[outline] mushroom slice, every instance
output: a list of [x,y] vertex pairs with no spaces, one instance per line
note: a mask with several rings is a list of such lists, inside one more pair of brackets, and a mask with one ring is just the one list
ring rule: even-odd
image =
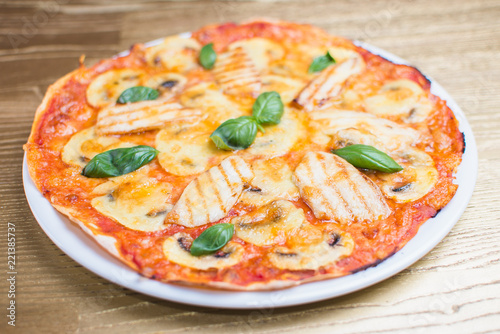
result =
[[213,71],[216,80],[221,86],[225,93],[232,95],[247,95],[256,96],[259,92],[261,88],[261,81],[258,69],[243,48],[239,47],[234,49],[233,49],[219,55]]
[[118,106],[111,106],[103,109],[99,112],[95,131],[99,134],[118,134],[133,133],[161,128],[161,127],[170,122],[187,121],[193,122],[200,119],[202,114],[200,110],[187,108],[178,103],[168,101],[164,99],[160,99],[152,101],[144,101],[126,104]]
[[124,142],[115,137],[107,136],[96,136],[95,127],[90,127],[74,134],[63,148],[62,159],[67,164],[83,168],[94,156],[108,150],[123,147],[130,147],[135,145],[131,143]]
[[365,66],[363,60],[360,58],[356,57],[354,58],[350,58],[338,64],[339,65],[330,66],[324,70],[307,85],[300,93],[295,100],[297,104],[303,107],[303,110],[308,112],[323,107],[327,101],[339,95],[345,83],[349,78],[362,72]]
[[99,196],[92,199],[91,204],[95,209],[104,215],[111,218],[126,227],[134,230],[143,231],[158,231],[165,228],[163,222],[169,210],[172,209],[171,198],[172,186],[168,183],[160,181],[153,177],[148,176],[149,168],[147,165],[138,170],[122,176],[112,178],[108,181],[98,186],[93,190],[92,194]]
[[392,157],[405,169],[397,173],[387,174],[381,174],[377,176],[382,180],[381,190],[386,196],[395,200],[400,203],[402,203],[414,201],[424,196],[432,190],[438,179],[438,173],[433,160],[428,154],[418,149],[412,148],[408,148]]
[[221,269],[235,265],[243,259],[244,253],[244,247],[235,242],[229,242],[219,251],[210,255],[196,256],[190,255],[190,248],[193,241],[192,237],[185,233],[179,232],[166,239],[163,244],[163,252],[168,261],[187,267],[200,270]]
[[145,75],[144,71],[131,69],[114,69],[103,73],[96,77],[90,84],[87,89],[86,94],[87,102],[94,107],[103,107],[115,103],[118,98],[123,91],[129,88],[139,85],[142,81]]
[[300,79],[296,78],[292,78],[279,75],[266,75],[262,77],[263,91],[275,91],[279,93],[283,102],[285,105],[291,102],[304,87],[307,81]]
[[274,244],[281,244],[285,242],[289,234],[293,234],[295,230],[299,229],[306,220],[303,210],[295,207],[291,202],[283,200],[278,200],[270,203],[242,216],[232,218],[230,222],[235,225],[235,233],[240,239],[258,246],[268,246]]
[[372,221],[386,218],[391,212],[380,190],[371,180],[342,158],[332,154],[321,152],[308,152],[297,167],[294,173],[294,181],[299,188],[301,196],[313,211],[317,219],[336,220],[342,223],[349,223],[355,221]]
[[366,98],[364,102],[366,110],[373,114],[381,116],[395,116],[411,123],[420,122],[424,121],[432,110],[432,106],[429,100],[427,99],[423,90],[416,82],[406,79],[400,79],[388,83],[383,86],[376,95]]
[[362,112],[332,109],[317,111],[309,114],[312,126],[324,135],[331,136],[336,135],[338,131],[346,129],[353,128],[373,135],[389,150],[396,150],[400,148],[415,144],[423,139],[421,134],[416,130],[408,126],[402,125],[395,122]]
[[186,77],[182,75],[176,73],[168,72],[160,73],[152,76],[147,79],[144,84],[146,86],[158,90],[162,98],[165,99],[173,97],[177,93],[181,91],[184,87],[187,81]]
[[237,201],[243,190],[254,177],[253,173],[244,160],[237,156],[230,156],[222,161],[220,165],[216,166],[201,174],[197,178],[190,182],[183,192],[181,196],[170,213],[166,216],[166,223],[172,223],[190,227],[200,226],[211,222],[215,222],[226,216],[229,211]]
[[300,197],[299,191],[292,180],[292,171],[284,159],[278,157],[270,159],[259,159],[254,162],[251,167],[255,175],[250,184],[250,187],[243,192],[240,198],[240,202],[247,205],[260,206],[268,203],[276,199],[295,200]]
[[273,265],[279,269],[298,270],[314,270],[331,265],[351,254],[354,248],[354,243],[351,237],[346,233],[329,229],[322,232],[317,228],[309,224],[304,226],[300,231],[300,238],[294,238],[299,242],[293,243],[288,247],[284,246],[274,247],[267,257]]
[[162,67],[165,69],[178,72],[184,72],[194,68],[197,66],[197,57],[201,48],[199,42],[192,38],[186,38],[178,36],[173,36],[171,37],[165,38],[161,44],[147,48],[145,52],[146,54],[146,60],[150,66],[155,66]]
[[242,48],[247,54],[260,72],[267,68],[272,61],[275,61],[283,58],[285,54],[285,51],[283,47],[277,43],[269,39],[263,38],[250,38],[252,39],[241,40],[230,44],[228,48],[229,50],[233,50],[238,48]]
[[241,110],[240,105],[232,101],[224,94],[220,91],[216,85],[212,83],[202,83],[185,90],[180,97],[180,102],[187,107],[203,110],[203,114],[207,116],[207,121],[213,125],[214,125],[214,129],[229,118],[236,118],[247,114],[247,112]]
[[306,136],[306,131],[299,118],[292,110],[286,110],[279,124],[275,125],[270,125],[265,127],[265,134],[259,131],[254,142],[249,148],[241,153],[256,156],[281,156],[288,153],[300,139]]
[[175,175],[184,176],[202,173],[210,167],[219,163],[222,158],[226,157],[229,153],[225,151],[217,149],[209,137],[212,130],[202,124],[192,126],[189,124],[184,125],[180,124],[172,124],[172,126],[166,127],[157,133],[155,149],[159,150],[158,159],[163,169],[167,172]]

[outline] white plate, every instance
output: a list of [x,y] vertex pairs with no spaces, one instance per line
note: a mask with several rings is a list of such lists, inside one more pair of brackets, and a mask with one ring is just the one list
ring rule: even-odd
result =
[[[332,298],[365,288],[388,278],[407,268],[425,255],[445,237],[459,219],[466,207],[473,192],[477,175],[477,149],[473,134],[463,112],[447,92],[433,80],[429,79],[432,83],[431,92],[445,100],[454,113],[460,124],[460,130],[465,134],[466,146],[465,153],[457,174],[458,191],[451,201],[440,212],[435,218],[430,219],[423,224],[414,238],[401,250],[375,267],[344,277],[306,284],[283,290],[264,292],[243,292],[221,291],[194,288],[162,283],[143,277],[110,255],[99,246],[78,227],[53,208],[37,189],[29,175],[25,156],[23,167],[23,179],[25,191],[31,209],[40,226],[54,243],[71,258],[96,274],[114,283],[145,294],[172,301],[201,306],[224,308],[243,309],[273,308],[303,304]],[[356,44],[395,63],[407,64],[404,60],[387,52],[362,42],[356,42]],[[149,46],[157,44],[158,40],[146,44]]]

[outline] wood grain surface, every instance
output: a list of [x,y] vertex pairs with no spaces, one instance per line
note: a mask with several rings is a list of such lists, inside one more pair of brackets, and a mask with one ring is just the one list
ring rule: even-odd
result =
[[[0,333],[171,333],[186,332],[209,333],[469,333],[500,332],[500,109],[500,1],[496,0],[417,0],[331,1],[327,0],[293,1],[223,1],[61,0],[36,1],[32,0],[0,1],[0,253]],[[478,182],[470,204],[453,230],[436,248],[407,270],[375,286],[338,298],[302,306],[279,309],[270,307],[251,311],[233,311],[186,306],[139,294],[106,281],[77,264],[54,245],[37,224],[26,202],[22,184],[21,168],[23,155],[22,146],[27,140],[35,111],[49,84],[76,67],[80,54],[85,54],[87,66],[126,49],[134,42],[143,42],[180,32],[193,30],[210,23],[244,20],[263,16],[314,24],[334,34],[365,41],[405,58],[443,85],[464,110],[478,142],[479,164]],[[16,327],[8,326],[7,237],[8,222],[16,225]]]

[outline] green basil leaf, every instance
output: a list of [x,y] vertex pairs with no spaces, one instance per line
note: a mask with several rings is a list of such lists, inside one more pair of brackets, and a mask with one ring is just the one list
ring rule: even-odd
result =
[[224,150],[236,150],[245,149],[251,145],[255,139],[257,132],[257,128],[258,124],[254,117],[246,116],[242,116],[235,119],[230,119],[221,124],[211,135],[210,137],[217,147]]
[[134,171],[153,160],[157,156],[158,152],[157,150],[149,146],[134,146],[136,147],[114,149],[103,152],[95,156],[84,168],[82,172],[82,175],[92,178],[98,178],[111,177],[123,175]]
[[404,169],[387,154],[377,149],[372,146],[359,144],[355,144],[336,150],[332,150],[333,153],[341,157],[356,167],[370,169],[388,173],[398,172]]
[[328,51],[325,55],[321,56],[315,58],[311,64],[308,70],[309,73],[313,73],[318,72],[323,70],[329,66],[336,63],[336,60],[331,56],[329,52]]
[[120,104],[124,104],[130,102],[135,102],[147,100],[153,100],[157,99],[159,95],[158,91],[152,88],[143,86],[137,86],[126,89],[122,92],[117,101]]
[[212,226],[208,228],[199,235],[193,242],[191,246],[190,253],[194,256],[199,256],[204,255],[211,254],[217,251],[226,245],[231,239],[234,233],[234,225],[229,223],[220,223]]
[[213,43],[211,43],[202,47],[202,48],[199,55],[199,61],[202,66],[206,69],[212,69],[216,61],[217,55],[213,48]]
[[259,95],[259,96],[253,105],[253,115],[259,124],[264,124],[268,123],[273,124],[279,124],[284,111],[284,106],[280,96],[276,91],[272,91],[270,92],[265,92]]

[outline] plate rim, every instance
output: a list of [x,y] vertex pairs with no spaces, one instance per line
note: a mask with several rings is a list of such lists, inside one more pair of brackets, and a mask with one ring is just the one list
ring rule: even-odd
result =
[[[396,275],[416,262],[423,257],[445,238],[458,221],[467,207],[474,190],[478,172],[478,154],[474,135],[463,111],[442,86],[430,77],[426,76],[431,83],[431,92],[445,101],[459,122],[459,129],[464,135],[466,145],[462,160],[455,175],[458,189],[451,201],[441,210],[437,216],[428,220],[421,225],[416,235],[400,250],[377,265],[347,276],[308,283],[280,290],[262,291],[236,291],[216,290],[165,283],[143,277],[103,249],[77,225],[55,209],[50,203],[37,189],[29,174],[25,152],[23,160],[23,184],[26,197],[31,210],[36,220],[44,232],[65,254],[84,267],[97,275],[125,288],[157,298],[195,306],[230,309],[269,309],[307,304],[337,297],[363,289]],[[394,63],[410,65],[407,61],[389,52],[364,42],[353,40],[355,44]],[[159,44],[163,38],[144,43],[148,47]],[[184,33],[179,36],[189,37],[191,33]],[[126,55],[129,51],[123,51],[118,57]]]

